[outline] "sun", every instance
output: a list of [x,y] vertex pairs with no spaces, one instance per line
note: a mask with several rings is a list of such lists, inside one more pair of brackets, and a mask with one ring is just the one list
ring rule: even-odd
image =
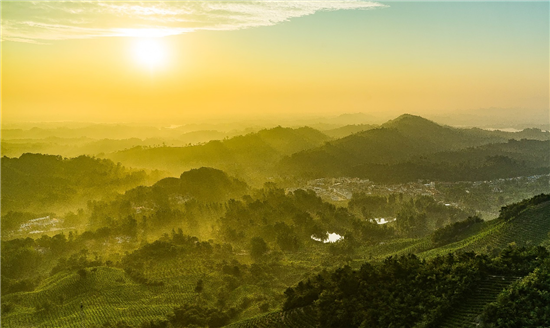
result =
[[133,51],[135,59],[137,63],[146,67],[150,69],[158,68],[164,65],[167,59],[166,50],[163,43],[157,38],[152,39],[142,39],[136,40]]

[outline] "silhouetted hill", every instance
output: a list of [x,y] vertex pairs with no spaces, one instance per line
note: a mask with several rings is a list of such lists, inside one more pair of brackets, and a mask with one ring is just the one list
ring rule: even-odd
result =
[[82,156],[74,158],[64,158],[60,156],[36,154],[24,154],[18,158],[3,157],[1,162],[2,170],[1,182],[2,186],[2,214],[11,211],[33,211],[42,212],[51,211],[61,206],[65,207],[78,202],[81,197],[84,201],[126,188],[130,188],[145,182],[146,174],[142,171],[131,171],[109,160]]
[[462,150],[441,152],[420,156],[416,156],[406,161],[394,164],[363,164],[352,167],[347,171],[347,175],[370,179],[374,181],[392,183],[414,181],[421,179],[436,181],[476,181],[544,174],[550,173],[550,141],[526,140],[511,140],[506,143],[491,144]]
[[527,128],[520,131],[515,132],[511,132],[498,130],[484,130],[476,128],[472,128],[471,131],[478,131],[478,133],[482,133],[487,135],[491,135],[497,137],[519,140],[523,139],[540,140],[550,140],[550,132],[546,131],[536,128]]
[[327,130],[323,130],[322,132],[327,135],[333,138],[342,138],[350,135],[356,133],[364,131],[373,129],[378,127],[377,125],[365,124],[355,124],[351,125],[348,125],[333,129]]
[[443,126],[419,116],[404,114],[393,120],[391,120],[381,126],[386,128],[395,129],[405,136],[423,142],[426,146],[426,148],[430,148],[442,150],[454,150],[488,143],[501,142],[508,140],[503,136],[496,136],[487,131],[476,129],[460,129],[447,126]]
[[236,198],[241,196],[247,191],[248,187],[245,183],[237,179],[229,177],[225,172],[215,169],[203,167],[202,168],[190,170],[181,174],[179,184],[179,190],[183,195],[205,201],[220,201],[228,199],[232,197]]
[[191,198],[206,202],[222,202],[232,198],[239,198],[248,191],[248,186],[245,182],[229,176],[224,172],[220,170],[206,167],[197,168],[182,173],[179,178],[171,177],[165,178],[160,180],[150,187],[146,187],[140,186],[134,189],[127,191],[124,197],[128,201],[138,204],[142,201],[149,201],[157,199],[168,198],[176,196],[183,200]]
[[360,112],[357,113],[345,113],[338,116],[330,119],[331,124],[332,123],[341,124],[346,124],[346,125],[359,123],[360,124],[370,123],[374,121],[375,119],[373,116]]
[[[329,142],[320,147],[296,153],[283,159],[281,165],[281,171],[285,174],[295,174],[306,177],[339,176],[354,176],[369,177],[376,181],[379,174],[391,174],[391,165],[408,166],[416,169],[414,176],[392,179],[396,181],[415,179],[418,175],[422,175],[425,170],[430,171],[433,167],[423,168],[427,163],[408,163],[413,157],[426,156],[441,152],[456,151],[470,147],[474,147],[492,143],[503,143],[508,141],[503,134],[497,135],[491,132],[478,129],[459,129],[440,125],[418,116],[406,114],[384,124],[379,128],[357,133],[344,138]],[[503,154],[493,151],[492,156],[498,156]],[[399,168],[405,170],[409,171],[409,168]]]
[[314,129],[306,127],[296,129],[277,127],[220,141],[211,141],[205,144],[185,147],[156,147],[152,148],[138,147],[106,155],[106,157],[134,167],[143,167],[169,170],[173,172],[180,172],[187,169],[205,166],[215,167],[234,174],[245,175],[250,172],[264,171],[273,167],[283,156],[318,146],[329,140],[329,137]]

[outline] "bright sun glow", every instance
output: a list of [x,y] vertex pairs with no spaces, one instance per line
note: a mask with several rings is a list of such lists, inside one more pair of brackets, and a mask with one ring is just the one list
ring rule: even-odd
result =
[[153,39],[142,39],[137,41],[134,48],[134,54],[135,58],[138,63],[147,67],[151,69],[161,66],[165,63],[166,59],[166,50],[160,39],[157,38]]

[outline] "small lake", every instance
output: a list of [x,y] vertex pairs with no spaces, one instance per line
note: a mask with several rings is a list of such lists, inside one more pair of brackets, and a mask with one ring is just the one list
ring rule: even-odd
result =
[[345,238],[336,233],[330,233],[326,232],[328,233],[328,238],[324,240],[317,238],[312,235],[311,238],[312,239],[321,242],[321,241],[324,243],[333,243],[339,240]]
[[374,219],[377,223],[378,224],[384,224],[395,221],[397,219],[395,218],[376,218]]

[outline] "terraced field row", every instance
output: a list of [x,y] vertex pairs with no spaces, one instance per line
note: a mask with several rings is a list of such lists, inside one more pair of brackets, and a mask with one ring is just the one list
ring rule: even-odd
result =
[[452,313],[444,322],[441,326],[443,328],[451,328],[474,327],[478,326],[478,316],[482,313],[485,306],[490,303],[496,301],[497,296],[511,284],[521,277],[505,276],[489,276],[488,278],[481,282],[477,289],[472,292],[468,298],[461,302],[459,306],[453,309]]
[[316,314],[314,308],[309,306],[304,308],[295,309],[288,311],[281,311],[271,312],[271,313],[242,321],[226,326],[226,328],[311,328],[316,327],[317,323]]
[[123,320],[131,324],[140,325],[144,322],[163,318],[176,307],[196,296],[193,291],[194,285],[190,282],[182,286],[177,285],[165,286],[151,286],[134,283],[122,269],[102,267],[88,269],[86,277],[82,278],[77,274],[60,273],[56,283],[51,283],[47,280],[45,284],[35,291],[28,293],[16,293],[5,296],[2,302],[9,302],[15,305],[15,311],[2,315],[2,327],[81,327],[82,321],[87,327],[103,325],[106,321],[113,323]]
[[389,241],[379,243],[378,245],[367,247],[361,250],[365,260],[371,260],[382,259],[397,252],[407,249],[416,245],[420,242],[418,239],[397,239],[395,240],[387,240]]
[[501,249],[513,242],[520,246],[527,245],[538,245],[549,238],[548,235],[550,231],[550,203],[547,202],[526,210],[513,219],[507,222],[502,221],[492,226],[487,230],[476,235],[448,245],[421,253],[420,256],[426,258],[455,251],[467,251],[486,252],[488,248]]
[[196,259],[191,260],[185,257],[175,257],[172,259],[167,259],[160,262],[155,262],[145,266],[144,270],[144,274],[147,279],[158,280],[159,276],[164,280],[169,280],[175,277],[196,275],[199,276],[209,270],[205,263],[197,263]]

